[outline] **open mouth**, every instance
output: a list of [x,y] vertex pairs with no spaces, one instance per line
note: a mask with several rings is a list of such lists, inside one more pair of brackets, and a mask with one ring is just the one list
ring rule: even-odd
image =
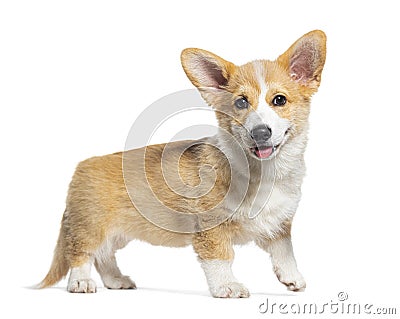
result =
[[250,149],[251,152],[256,158],[261,159],[270,159],[272,156],[278,149],[280,145],[279,143],[278,145],[270,146],[258,146],[251,148]]

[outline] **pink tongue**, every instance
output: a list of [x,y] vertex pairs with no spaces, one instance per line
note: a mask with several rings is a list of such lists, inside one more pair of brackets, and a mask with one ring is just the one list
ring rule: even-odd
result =
[[273,149],[272,147],[268,147],[268,148],[261,149],[257,148],[255,151],[258,157],[261,158],[268,158],[272,153]]

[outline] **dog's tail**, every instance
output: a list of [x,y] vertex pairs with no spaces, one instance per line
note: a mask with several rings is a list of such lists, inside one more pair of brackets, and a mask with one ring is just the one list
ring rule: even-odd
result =
[[37,285],[37,288],[45,288],[53,285],[60,281],[60,280],[66,276],[69,270],[69,264],[65,257],[65,229],[63,223],[62,223],[59,236],[55,250],[53,260],[50,269],[47,274],[45,278]]

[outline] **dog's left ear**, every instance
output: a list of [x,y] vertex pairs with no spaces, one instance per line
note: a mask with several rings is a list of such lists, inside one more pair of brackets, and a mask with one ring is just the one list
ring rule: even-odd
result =
[[293,80],[311,88],[317,89],[321,80],[321,75],[325,61],[326,55],[326,36],[324,32],[319,30],[315,30],[304,35],[300,38],[283,54],[277,59],[278,63],[282,65],[292,79]]
[[208,51],[195,48],[189,48],[182,51],[181,56],[181,63],[186,74],[193,84],[200,89],[223,89],[235,68],[235,65]]

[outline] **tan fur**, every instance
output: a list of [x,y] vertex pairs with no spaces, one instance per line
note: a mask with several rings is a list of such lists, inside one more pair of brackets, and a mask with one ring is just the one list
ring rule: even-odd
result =
[[195,234],[193,240],[193,248],[197,253],[200,259],[209,260],[213,259],[224,260],[232,260],[234,256],[234,252],[232,246],[233,245],[232,238],[234,238],[236,232],[240,232],[240,227],[237,223],[229,222],[225,222],[218,226],[206,231],[200,232]]
[[70,266],[68,260],[65,258],[64,251],[66,236],[65,231],[65,227],[62,225],[54,254],[52,263],[49,272],[39,285],[42,288],[54,285],[62,278],[66,276],[69,270]]
[[[107,241],[123,238],[118,248],[122,247],[129,241],[133,239],[143,240],[152,244],[174,247],[180,247],[192,244],[200,259],[205,260],[232,260],[234,254],[232,245],[237,242],[245,242],[252,236],[239,222],[229,218],[218,226],[208,230],[191,233],[178,233],[161,228],[148,221],[137,209],[132,202],[126,189],[134,189],[139,192],[146,187],[146,182],[165,206],[175,210],[189,214],[207,211],[217,205],[227,192],[231,182],[230,165],[222,152],[210,145],[191,146],[191,141],[182,141],[169,144],[172,156],[178,156],[167,160],[164,173],[161,169],[161,155],[167,144],[152,145],[145,148],[88,159],[79,164],[70,184],[66,207],[61,224],[61,229],[50,271],[39,286],[43,288],[53,285],[66,275],[70,268],[79,266],[89,261],[99,262],[97,253]],[[196,49],[185,49],[182,54],[182,64],[189,78],[199,89],[206,101],[216,108],[216,115],[220,126],[230,132],[233,121],[237,126],[245,121],[248,112],[238,110],[221,102],[225,97],[211,94],[204,86],[212,86],[216,83],[201,83],[202,79],[193,75],[193,69],[197,66],[192,57],[203,54],[221,68],[224,80],[223,88],[234,97],[245,95],[254,109],[257,109],[257,100],[260,90],[253,65],[249,63],[239,67],[207,51]],[[267,82],[270,87],[266,100],[269,105],[276,94],[284,94],[288,100],[288,106],[284,108],[274,108],[278,115],[291,120],[299,131],[305,125],[309,111],[309,99],[318,87],[326,50],[322,50],[321,64],[317,69],[312,83],[306,84],[293,81],[288,73],[288,58],[298,43],[297,41],[292,47],[275,61],[263,61]],[[183,191],[187,188],[199,193],[206,192],[200,199],[178,195],[166,182],[162,175],[175,170],[174,163],[178,163],[178,173],[181,179],[176,186]],[[200,169],[205,166],[212,168],[207,174],[215,177],[215,182],[210,191],[203,183],[205,179],[200,178]],[[274,239],[290,236],[291,219],[282,222]],[[143,181],[137,164],[145,154],[145,170],[148,181]],[[207,216],[197,221],[193,227],[202,227],[202,223],[207,223],[207,218],[215,218],[215,216]],[[311,35],[321,38],[321,44],[325,39],[323,33],[315,30]],[[162,212],[152,212],[161,218],[168,219]],[[123,155],[127,159],[124,163],[125,177],[123,173]],[[172,225],[176,222],[173,218],[167,221]],[[233,117],[225,116],[230,113]]]
[[[78,266],[88,261],[105,240],[118,234],[130,239],[139,239],[153,244],[174,247],[182,247],[191,243],[192,234],[183,234],[165,230],[150,223],[135,209],[127,193],[122,172],[122,152],[109,155],[91,158],[79,164],[71,182],[67,199],[67,206],[62,220],[60,236],[55,252],[54,261],[48,274],[39,286],[43,288],[54,284],[67,274],[69,268]],[[149,184],[153,188],[159,190],[158,194],[165,205],[178,210],[190,212],[205,211],[221,199],[227,186],[221,186],[229,180],[230,173],[218,151],[209,146],[202,146],[207,148],[201,155],[200,163],[193,153],[186,151],[180,161],[183,180],[190,184],[195,185],[199,183],[198,167],[206,163],[218,167],[219,178],[216,184],[201,203],[197,203],[193,200],[181,197],[171,191],[160,176],[160,157],[164,144],[146,147],[146,160],[149,164],[147,171]],[[143,150],[138,150],[139,155]],[[183,141],[176,144],[186,143]]]

